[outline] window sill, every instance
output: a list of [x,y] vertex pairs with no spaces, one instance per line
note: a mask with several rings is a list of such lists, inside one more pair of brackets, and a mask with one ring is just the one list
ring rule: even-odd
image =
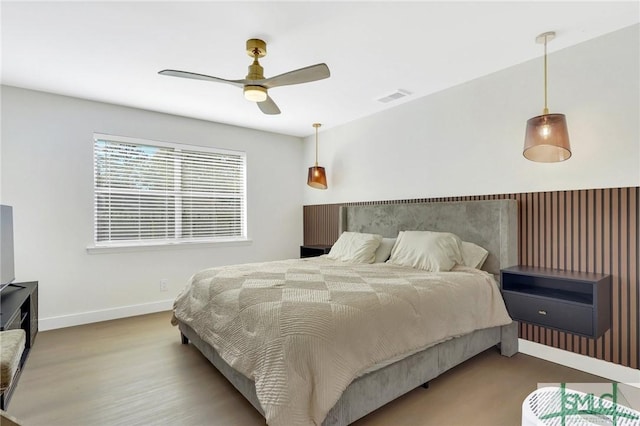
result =
[[190,242],[182,242],[151,244],[139,244],[135,245],[131,244],[123,245],[97,246],[88,246],[86,250],[88,254],[117,253],[139,252],[152,251],[159,251],[181,249],[198,249],[210,247],[233,246],[247,246],[252,244],[252,239],[244,239],[242,240],[214,241]]

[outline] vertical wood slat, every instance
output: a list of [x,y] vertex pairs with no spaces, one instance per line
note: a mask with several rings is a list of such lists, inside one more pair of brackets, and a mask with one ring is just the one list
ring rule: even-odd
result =
[[[604,271],[603,264],[604,253],[603,244],[604,232],[603,221],[604,223],[603,214],[603,190],[595,190],[595,197],[594,216],[595,224],[595,239],[594,243],[595,247],[595,259],[593,272]],[[604,344],[596,345],[596,352],[595,357],[599,359],[604,359],[603,348]]]
[[[586,242],[585,244],[587,248],[587,266],[585,270],[588,272],[595,272],[595,239],[596,235],[595,230],[595,190],[588,190],[585,202],[587,206],[586,215],[587,213],[587,231]],[[588,348],[587,355],[591,357],[595,357],[595,339],[588,339]]]
[[612,285],[612,300],[616,302],[612,302],[612,339],[614,343],[612,347],[612,357],[611,361],[620,364],[620,345],[615,343],[619,342],[620,334],[620,313],[619,292],[620,284],[619,279],[620,275],[619,266],[619,189],[612,190],[611,205],[611,263]]
[[[604,242],[603,247],[604,254],[603,267],[603,273],[610,274],[612,273],[611,262],[611,234],[612,230],[611,225],[611,190],[605,190],[604,196],[603,213]],[[603,359],[612,362],[612,349],[613,347],[612,332],[610,328],[605,334],[604,339],[605,337],[604,349],[605,353]],[[613,308],[615,305],[615,299],[612,298],[612,316],[613,318]],[[612,318],[612,327],[615,326]],[[612,287],[614,284],[613,279],[612,281]]]
[[[588,239],[589,235],[588,230],[588,224],[589,214],[587,208],[587,191],[582,189],[579,193],[579,212],[580,220],[578,242],[579,240],[580,256],[579,270],[587,270],[588,266]],[[580,353],[583,355],[588,355],[588,340],[592,340],[585,337],[580,337]]]
[[630,356],[629,365],[639,369],[640,362],[639,358],[640,350],[640,284],[639,265],[640,253],[639,249],[640,245],[640,225],[639,203],[640,188],[631,188],[629,202],[629,253],[628,257],[629,261],[629,277],[628,282],[629,288],[629,308],[630,328],[629,332],[630,336],[629,345]]
[[620,189],[620,196],[619,243],[620,251],[619,255],[620,285],[619,295],[620,319],[620,364],[624,365],[628,365],[629,361],[629,345],[630,337],[628,333],[629,329],[628,300],[629,294],[628,271],[628,232],[620,232],[629,229],[627,221],[628,194],[627,189]]
[[[612,274],[612,327],[599,339],[590,339],[521,322],[519,330],[521,338],[612,362],[636,369],[640,369],[640,273],[639,268],[640,258],[640,187],[586,190],[556,191],[539,193],[495,194],[480,196],[466,196],[345,203],[345,205],[364,205],[505,199],[516,199],[519,204],[518,226],[519,232],[518,260],[520,264],[570,270]],[[304,244],[333,244],[338,237],[338,218],[339,204],[304,206]]]

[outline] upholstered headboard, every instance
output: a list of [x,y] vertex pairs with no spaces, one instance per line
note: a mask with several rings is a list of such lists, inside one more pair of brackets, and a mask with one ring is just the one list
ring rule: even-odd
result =
[[472,242],[483,247],[490,252],[482,269],[497,275],[501,268],[517,265],[518,259],[518,208],[516,200],[485,200],[479,201],[439,202],[350,206],[340,207],[340,231],[350,231],[380,234],[385,237],[396,237],[399,231],[408,230],[428,230],[454,233],[464,241]]

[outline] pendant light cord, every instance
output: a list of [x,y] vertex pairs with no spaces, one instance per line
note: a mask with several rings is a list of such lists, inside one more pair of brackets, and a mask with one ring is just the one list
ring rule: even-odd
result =
[[317,168],[318,164],[318,127],[315,127],[315,165]]
[[547,84],[548,86],[547,79],[547,36],[545,36],[544,41],[544,107],[543,114],[545,115],[549,113],[549,111],[547,105]]
[[319,123],[314,123],[313,126],[315,129],[315,167],[318,167],[318,128],[322,125]]

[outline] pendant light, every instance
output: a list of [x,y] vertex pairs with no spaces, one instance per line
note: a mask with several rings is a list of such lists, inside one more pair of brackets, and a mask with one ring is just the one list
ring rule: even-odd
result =
[[537,162],[558,162],[568,160],[571,156],[571,151],[565,114],[550,114],[547,105],[547,43],[555,37],[555,32],[546,32],[536,36],[536,42],[540,44],[544,44],[544,107],[542,115],[531,118],[527,122],[523,155],[529,160]]
[[313,167],[309,167],[307,184],[312,187],[318,189],[327,189],[327,183],[325,171],[324,167],[318,167],[318,128],[322,125],[319,123],[314,123],[313,126],[315,129],[315,164]]

